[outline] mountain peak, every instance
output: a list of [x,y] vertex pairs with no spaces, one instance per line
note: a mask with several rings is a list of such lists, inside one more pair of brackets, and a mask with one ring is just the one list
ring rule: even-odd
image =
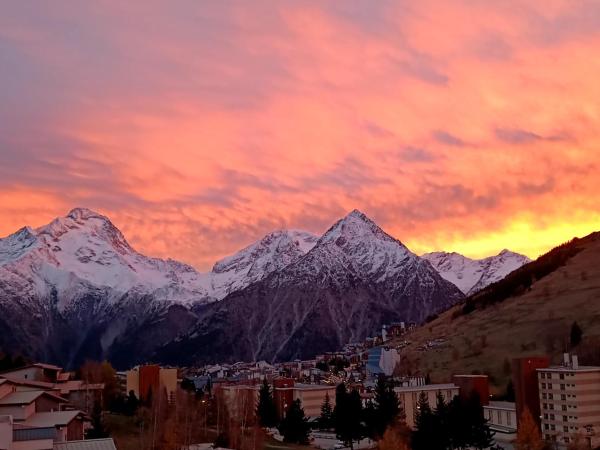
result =
[[364,222],[368,224],[374,224],[374,222],[365,214],[361,211],[357,209],[353,209],[350,213],[347,214],[343,220],[359,220]]
[[374,237],[381,241],[393,241],[401,244],[400,242],[386,233],[373,221],[361,211],[355,209],[338,221],[321,237],[320,243],[335,242],[339,245],[342,242],[356,241],[361,240],[361,241],[368,240]]
[[92,218],[99,218],[108,221],[108,218],[90,209],[83,207],[76,207],[69,212],[66,217],[75,220],[86,220]]

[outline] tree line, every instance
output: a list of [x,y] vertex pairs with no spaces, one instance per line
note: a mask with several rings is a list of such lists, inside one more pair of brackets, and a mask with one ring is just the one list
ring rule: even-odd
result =
[[[484,416],[480,399],[475,393],[465,400],[457,396],[448,403],[440,393],[434,406],[430,406],[425,392],[420,394],[415,419],[415,426],[412,431],[406,426],[404,413],[394,389],[393,382],[385,377],[379,377],[376,384],[373,397],[364,403],[358,390],[354,388],[349,389],[343,382],[336,387],[334,407],[327,394],[321,407],[321,413],[314,426],[319,430],[335,432],[338,439],[353,450],[355,443],[365,438],[378,440],[380,449],[449,450],[469,448],[486,449],[494,445],[493,435]],[[281,422],[277,421],[277,414],[270,387],[265,380],[261,386],[256,413],[262,427],[278,427],[285,442],[305,444],[309,441],[310,427],[299,400],[294,401]]]

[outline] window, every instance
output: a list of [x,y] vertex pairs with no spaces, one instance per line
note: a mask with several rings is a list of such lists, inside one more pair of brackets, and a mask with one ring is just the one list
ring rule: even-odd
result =
[[[568,432],[569,431],[568,426],[564,426],[563,429],[564,432]],[[569,438],[564,438],[567,439]]]
[[563,422],[567,422],[568,421],[568,417],[567,416],[563,416]]
[[542,389],[546,389],[546,385],[547,387],[546,383],[541,383],[541,385]]
[[548,394],[548,399],[552,400],[553,398],[553,394],[549,393],[551,394]]
[[566,395],[565,394],[561,394],[561,400],[565,401],[566,399]]
[[560,379],[563,380],[564,380],[565,377],[563,373],[562,372],[559,376]]
[[565,411],[567,410],[567,406],[566,405],[562,405],[562,410]]
[[560,384],[560,388],[561,390],[565,390],[565,384]]

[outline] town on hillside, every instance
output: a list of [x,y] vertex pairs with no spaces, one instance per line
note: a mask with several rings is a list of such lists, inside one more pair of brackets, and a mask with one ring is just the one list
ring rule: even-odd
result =
[[[87,362],[73,373],[51,364],[31,363],[5,355],[0,363],[0,449],[5,450],[88,450],[141,449],[206,450],[214,448],[245,449],[403,449],[410,450],[475,449],[511,450],[554,449],[574,450],[600,448],[600,401],[600,367],[580,364],[578,355],[565,353],[560,364],[551,364],[551,358],[545,355],[516,358],[510,361],[510,380],[504,393],[491,393],[489,375],[456,373],[448,379],[431,381],[429,374],[421,374],[403,366],[400,356],[409,339],[413,324],[393,323],[382,328],[381,333],[360,343],[347,344],[341,351],[322,354],[313,359],[270,364],[265,362],[222,364],[180,368],[146,364],[122,372],[116,370],[107,362]],[[423,351],[436,347],[440,342],[430,342]]]

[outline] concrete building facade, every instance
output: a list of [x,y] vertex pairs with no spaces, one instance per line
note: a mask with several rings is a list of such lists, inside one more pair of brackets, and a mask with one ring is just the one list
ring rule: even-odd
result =
[[328,395],[332,409],[335,405],[335,396],[336,386],[331,385],[295,384],[293,391],[293,400],[300,400],[306,416],[310,419],[319,417],[321,413],[321,407],[324,402],[327,395]]
[[517,428],[516,404],[514,402],[496,401],[492,401],[487,403],[489,404],[483,406],[484,416],[488,421],[490,428],[497,433],[511,434],[516,432]]
[[565,355],[563,365],[537,369],[540,396],[539,398],[541,413],[541,431],[546,440],[566,445],[572,442],[579,434],[591,449],[600,446],[600,367],[580,366],[576,356]]
[[421,393],[425,393],[429,404],[431,408],[435,408],[438,393],[441,394],[446,402],[450,402],[455,396],[459,395],[459,387],[454,384],[430,384],[430,385],[399,387],[394,388],[406,417],[406,423],[410,428],[414,428],[417,411],[417,406]]

